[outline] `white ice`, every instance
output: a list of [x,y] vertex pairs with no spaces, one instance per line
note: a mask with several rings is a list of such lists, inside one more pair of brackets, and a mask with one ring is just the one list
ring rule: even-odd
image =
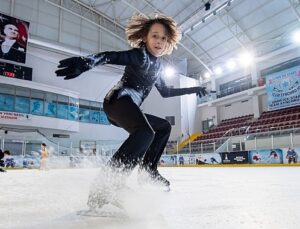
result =
[[[0,229],[35,229],[39,228],[58,229],[81,229],[85,228],[92,229],[98,228],[105,229],[168,229],[258,229],[300,229],[300,167],[204,167],[198,168],[160,168],[161,173],[171,181],[172,187],[171,192],[162,192],[161,190],[135,187],[126,197],[125,213],[113,215],[117,217],[90,217],[77,215],[77,211],[87,209],[86,204],[89,188],[93,178],[97,176],[98,169],[55,169],[46,171],[32,170],[11,170],[6,173],[0,173]],[[108,210],[112,212],[120,210],[108,205]],[[135,180],[135,173],[130,179]]]

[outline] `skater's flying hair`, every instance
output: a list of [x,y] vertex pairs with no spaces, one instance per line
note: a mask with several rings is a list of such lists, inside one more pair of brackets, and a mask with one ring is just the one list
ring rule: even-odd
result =
[[145,16],[141,15],[137,15],[132,17],[131,17],[125,30],[129,44],[135,48],[139,48],[145,46],[146,42],[146,38],[150,29],[153,24],[158,23],[164,25],[166,30],[167,38],[167,42],[166,47],[162,55],[171,54],[173,50],[173,48],[177,49],[177,44],[181,38],[181,33],[177,27],[176,22],[170,17],[160,15],[153,18],[149,18]]

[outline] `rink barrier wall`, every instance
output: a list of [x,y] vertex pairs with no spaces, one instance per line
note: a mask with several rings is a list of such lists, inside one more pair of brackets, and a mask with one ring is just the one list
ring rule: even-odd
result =
[[[300,164],[298,158],[300,151],[300,147],[295,149],[287,148],[265,149],[245,151],[224,152],[216,153],[210,153],[188,154],[166,155],[162,155],[160,161],[160,165],[163,166],[208,166],[212,165],[221,166],[228,166],[232,165],[237,166],[252,166],[256,165],[267,166],[278,165],[280,166],[285,165]],[[290,150],[294,150],[294,156],[292,160],[291,164],[289,164],[289,156],[292,154]]]
[[[237,166],[245,167],[250,166],[296,166],[300,165],[298,158],[298,151],[300,154],[300,147],[293,149],[285,148],[269,149],[265,149],[246,151],[225,152],[217,153],[182,154],[172,155],[162,155],[160,159],[160,166],[203,167],[212,166],[216,167]],[[69,156],[50,156],[48,159],[47,164],[49,168],[96,168],[106,163],[111,158],[107,156],[95,155],[85,156],[87,155],[73,155]],[[9,156],[3,159],[5,166],[9,168],[31,168],[35,169],[40,167],[40,155],[37,151],[35,154],[23,156],[19,155]],[[288,152],[295,157],[289,165]]]
[[209,167],[215,168],[220,167],[296,167],[300,166],[300,163],[296,163],[298,164],[210,164],[198,165],[194,164],[186,165],[160,165],[160,167],[174,167],[179,168],[177,167],[186,168],[192,168]]

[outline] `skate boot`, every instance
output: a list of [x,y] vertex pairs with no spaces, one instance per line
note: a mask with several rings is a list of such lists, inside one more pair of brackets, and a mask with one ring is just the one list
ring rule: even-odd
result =
[[146,183],[152,183],[163,187],[164,191],[170,191],[170,182],[159,173],[157,169],[153,170],[147,169],[140,169],[139,172],[138,178],[138,182],[141,186],[142,185]]
[[120,199],[119,199],[117,194],[118,190],[113,190],[109,188],[108,189],[104,190],[106,189],[93,190],[89,195],[87,204],[91,211],[102,208],[104,205],[109,204],[110,204],[122,209],[123,207],[121,206],[123,206]]
[[155,170],[150,172],[150,176],[153,180],[154,182],[162,185],[163,186],[169,187],[170,186],[170,182],[157,171],[159,170]]
[[0,172],[7,172],[7,171],[1,168],[0,167]]
[[94,209],[98,209],[103,207],[104,205],[109,204],[113,205],[119,208],[122,208],[122,204],[121,201],[120,196],[122,192],[126,187],[126,180],[123,174],[114,171],[110,169],[101,172],[97,179],[94,182],[94,183],[91,188],[89,195],[87,204],[91,210]]

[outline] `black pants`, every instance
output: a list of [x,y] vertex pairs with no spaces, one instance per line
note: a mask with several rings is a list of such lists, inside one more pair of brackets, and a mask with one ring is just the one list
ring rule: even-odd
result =
[[118,99],[111,99],[109,102],[105,101],[103,108],[109,120],[115,125],[124,128],[129,134],[129,136],[113,156],[109,164],[114,167],[123,168],[126,170],[132,170],[139,162],[142,167],[153,171],[157,169],[157,165],[169,138],[171,130],[171,125],[167,120],[148,114],[144,114],[136,104],[132,100],[129,96],[125,96]]

